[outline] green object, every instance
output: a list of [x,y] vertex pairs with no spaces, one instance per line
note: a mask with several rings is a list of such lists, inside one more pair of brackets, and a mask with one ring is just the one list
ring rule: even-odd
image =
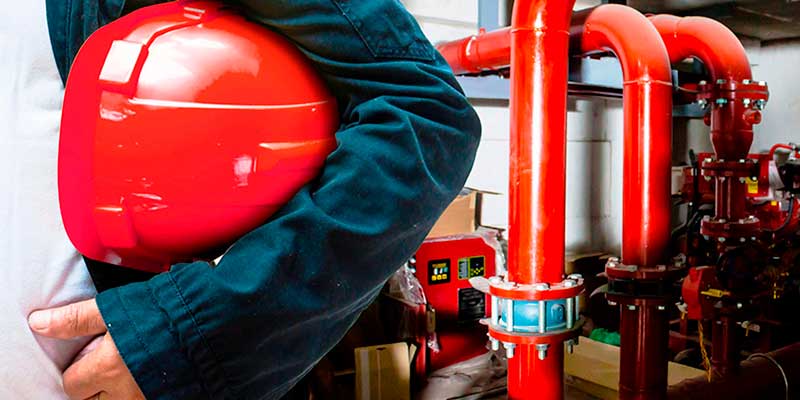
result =
[[620,336],[618,332],[609,331],[603,328],[597,328],[592,331],[589,337],[593,340],[604,343],[620,347]]

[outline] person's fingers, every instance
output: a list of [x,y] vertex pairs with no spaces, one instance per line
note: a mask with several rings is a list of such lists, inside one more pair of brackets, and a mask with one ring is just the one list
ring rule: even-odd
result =
[[56,308],[36,311],[29,316],[29,324],[32,330],[41,335],[55,338],[66,339],[83,336],[97,335],[106,332],[106,327],[98,308],[95,300],[92,299]]
[[73,364],[79,361],[83,358],[88,354],[98,348],[104,339],[103,335],[94,338],[76,355],[72,361],[72,365]]
[[63,380],[64,390],[70,399],[76,400],[93,399],[98,397],[104,399],[146,400],[121,357],[111,336],[107,333],[95,350],[88,353],[82,358],[69,367],[63,374]]
[[105,392],[100,392],[95,395],[90,397],[84,400],[109,400],[112,398]]
[[79,360],[67,368],[63,375],[63,388],[68,397],[73,400],[81,400],[94,397],[104,390],[102,386],[106,381],[106,371],[103,364],[104,355],[102,353],[102,343],[93,351],[88,353]]

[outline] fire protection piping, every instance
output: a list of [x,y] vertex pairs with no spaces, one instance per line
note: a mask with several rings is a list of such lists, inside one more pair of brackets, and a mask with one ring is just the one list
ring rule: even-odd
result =
[[[511,115],[510,149],[508,280],[521,284],[561,282],[564,274],[566,162],[566,117],[570,20],[575,0],[558,1],[531,0],[515,2],[510,35],[511,81],[510,111]],[[520,344],[517,356],[509,360],[508,399],[563,399],[563,345],[558,343],[550,347],[547,357],[537,357],[537,352],[532,344]]]
[[586,14],[583,26],[574,24],[573,37],[584,54],[611,52],[615,54],[621,63],[624,83],[623,94],[624,134],[622,241],[622,264],[644,267],[654,267],[663,260],[670,235],[670,197],[672,129],[672,96],[671,69],[667,51],[658,33],[642,14],[629,7],[617,5],[603,5]]
[[[623,224],[622,264],[653,269],[663,260],[670,235],[670,190],[672,131],[672,91],[670,59],[659,33],[644,15],[629,7],[617,5],[603,5],[575,19],[585,19],[582,25],[573,23],[573,44],[584,53],[612,52],[618,57],[622,68],[624,82],[623,95],[624,130]],[[619,399],[662,399],[666,397],[667,379],[669,314],[663,311],[663,301],[631,298],[629,303],[621,307],[621,333]]]
[[[735,34],[720,22],[704,17],[678,17],[670,15],[656,15],[649,18],[661,35],[673,64],[680,62],[693,56],[703,62],[709,72],[712,84],[716,82],[734,84],[743,82],[749,83],[753,77],[745,49]],[[713,146],[717,157],[722,160],[735,160],[746,158],[753,140],[752,126],[760,116],[755,110],[746,110],[740,106],[726,107],[725,112],[712,112],[708,121],[711,125]]]

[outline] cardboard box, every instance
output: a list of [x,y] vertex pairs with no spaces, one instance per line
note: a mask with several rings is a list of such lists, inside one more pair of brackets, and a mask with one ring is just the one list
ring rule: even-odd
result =
[[[585,337],[580,337],[580,345],[574,347],[574,354],[565,354],[565,372],[568,384],[582,391],[604,400],[618,400],[619,362],[619,347],[595,341]],[[705,375],[705,371],[669,361],[668,370],[668,385],[674,385],[684,380]]]
[[446,209],[427,236],[429,238],[442,237],[475,232],[477,228],[481,226],[481,215],[482,199],[485,194],[495,195],[499,193],[491,192],[469,188],[464,188],[452,203]]
[[410,400],[410,348],[405,342],[384,345],[355,348],[356,380],[356,400]]

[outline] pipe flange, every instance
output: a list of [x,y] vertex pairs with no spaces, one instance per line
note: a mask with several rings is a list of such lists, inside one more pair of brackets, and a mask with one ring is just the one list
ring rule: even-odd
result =
[[575,323],[573,327],[569,329],[564,329],[548,332],[543,334],[534,332],[519,332],[511,333],[501,328],[499,329],[489,324],[489,329],[488,336],[493,343],[496,341],[505,345],[509,344],[518,345],[530,345],[534,346],[541,345],[548,345],[552,346],[566,341],[573,340],[579,337],[583,326],[585,322],[585,318],[579,318]]
[[607,297],[610,301],[619,302],[613,298],[670,298],[674,292],[673,282],[679,279],[684,268],[682,264],[660,265],[653,267],[641,267],[633,265],[627,265],[620,262],[618,258],[612,257],[607,261],[605,271],[608,278],[608,290]]
[[749,158],[731,161],[708,158],[701,162],[701,173],[703,176],[716,177],[743,178],[759,176],[759,165],[757,160]]
[[579,311],[580,307],[580,296],[584,289],[583,279],[580,275],[574,274],[558,284],[550,285],[543,283],[522,285],[511,282],[507,282],[498,277],[489,279],[489,293],[491,301],[491,316],[487,321],[491,331],[502,331],[505,335],[548,336],[575,329],[577,323],[580,319]]
[[764,108],[769,98],[769,90],[766,82],[758,81],[744,80],[740,82],[721,79],[715,82],[707,83],[701,83],[698,87],[699,93],[696,99],[707,104],[712,104],[719,107],[723,107],[732,102],[741,102],[745,107],[760,110]]
[[754,216],[750,216],[744,219],[734,221],[706,216],[701,223],[700,233],[705,236],[715,239],[721,243],[725,243],[730,240],[736,241],[732,244],[740,244],[747,241],[755,241],[761,225],[760,220]]

